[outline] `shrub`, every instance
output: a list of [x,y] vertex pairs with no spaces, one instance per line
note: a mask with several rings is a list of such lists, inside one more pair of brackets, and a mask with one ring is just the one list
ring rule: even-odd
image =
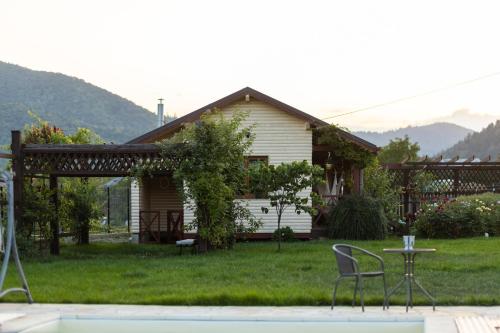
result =
[[417,213],[415,222],[413,226],[414,230],[418,235],[429,238],[453,238],[481,236],[488,232],[491,235],[500,235],[500,194],[488,193],[469,196],[460,196],[453,200],[445,200],[435,203],[423,204]]
[[273,234],[273,240],[277,241],[279,238],[279,233],[281,230],[281,240],[285,242],[289,242],[295,240],[294,232],[292,228],[288,226],[284,226],[286,227],[281,227],[280,229],[276,229]]
[[400,195],[401,189],[393,187],[394,181],[394,175],[390,173],[388,169],[382,167],[377,158],[373,162],[364,169],[364,193],[378,200],[382,204],[385,215],[390,223],[399,221],[399,211]]
[[387,232],[387,219],[383,211],[383,207],[379,201],[371,197],[360,195],[350,195],[342,198],[331,211],[328,217],[328,229],[330,238],[357,240],[363,240],[384,239]]
[[93,222],[99,217],[99,207],[96,194],[97,190],[97,184],[86,179],[76,179],[67,184],[64,190],[63,200],[61,200],[61,214],[64,220],[69,221],[70,229],[74,236],[74,237],[78,244],[89,244],[89,232]]
[[22,218],[19,224],[16,225],[16,240],[20,253],[25,256],[31,256],[44,255],[48,249],[48,241],[51,234],[50,223],[55,217],[55,209],[54,204],[49,200],[53,193],[46,185],[43,179],[38,178],[24,183],[23,194],[23,203]]

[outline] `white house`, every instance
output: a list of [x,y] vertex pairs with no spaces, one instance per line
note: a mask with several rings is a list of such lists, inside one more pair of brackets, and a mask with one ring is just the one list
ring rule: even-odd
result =
[[[330,148],[314,143],[312,128],[329,124],[321,120],[255,90],[247,87],[164,125],[128,142],[131,143],[153,143],[171,136],[182,128],[184,124],[196,121],[204,113],[218,108],[227,118],[235,111],[243,111],[249,113],[244,125],[253,124],[255,137],[248,159],[266,160],[270,165],[305,160],[311,163],[324,165]],[[131,194],[131,231],[137,240],[144,242],[170,242],[189,235],[184,234],[183,226],[193,220],[193,212],[183,205],[175,185],[169,176],[147,178],[139,184],[133,184]],[[256,233],[249,236],[256,238],[270,238],[277,227],[277,216],[271,211],[267,214],[262,213],[261,207],[269,205],[266,199],[244,199],[255,216],[262,219],[263,225]],[[292,208],[283,214],[282,226],[290,226],[298,238],[309,238],[313,236],[313,218],[307,214],[297,215]],[[350,142],[372,152],[378,151],[376,146],[349,133],[341,131],[341,135]],[[360,191],[362,180],[362,172],[353,167],[351,174],[354,185],[352,191]],[[311,189],[300,194],[304,196],[309,196]]]

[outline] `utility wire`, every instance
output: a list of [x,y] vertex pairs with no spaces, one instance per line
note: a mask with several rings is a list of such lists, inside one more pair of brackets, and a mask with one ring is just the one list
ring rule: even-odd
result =
[[490,78],[494,76],[500,75],[500,72],[496,72],[478,77],[468,80],[459,82],[443,87],[431,90],[421,93],[409,96],[407,96],[386,102],[365,107],[351,111],[331,116],[321,119],[325,120],[335,118],[355,113],[384,106],[401,102],[407,100],[432,94],[459,86],[469,84],[478,81]]

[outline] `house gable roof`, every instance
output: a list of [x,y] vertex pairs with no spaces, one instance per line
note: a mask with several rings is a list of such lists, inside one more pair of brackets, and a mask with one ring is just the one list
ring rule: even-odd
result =
[[[270,105],[286,113],[310,123],[313,127],[330,125],[328,123],[271,97],[249,87],[246,87],[240,90],[190,113],[176,119],[164,125],[142,135],[128,142],[129,144],[144,143],[151,143],[162,139],[177,131],[186,123],[190,123],[199,119],[202,114],[215,108],[222,108],[243,99],[248,95],[257,100]],[[341,135],[346,139],[370,151],[377,152],[377,146],[350,133],[341,130]]]

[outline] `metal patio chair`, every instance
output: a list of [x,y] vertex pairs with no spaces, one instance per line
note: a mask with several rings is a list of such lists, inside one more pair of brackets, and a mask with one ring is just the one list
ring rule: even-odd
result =
[[[383,309],[388,308],[387,297],[387,288],[384,270],[384,262],[382,258],[364,249],[354,246],[346,244],[335,244],[332,248],[335,255],[339,271],[339,275],[335,281],[335,285],[334,289],[331,309],[333,309],[335,305],[337,288],[340,281],[344,279],[351,278],[355,279],[355,283],[354,294],[352,302],[352,306],[354,307],[356,299],[357,290],[359,289],[360,297],[360,301],[363,313],[364,311],[363,278],[379,277],[380,275],[383,279],[384,295]],[[358,260],[353,255],[353,250],[354,250],[377,260],[380,264],[380,270],[376,271],[360,271]]]

